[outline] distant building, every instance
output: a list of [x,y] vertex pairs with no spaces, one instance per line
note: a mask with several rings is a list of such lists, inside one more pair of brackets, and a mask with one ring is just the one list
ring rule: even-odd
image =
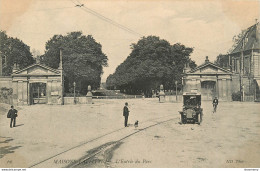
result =
[[259,89],[260,81],[260,39],[259,22],[255,22],[257,23],[248,28],[238,44],[234,49],[228,56],[229,60],[228,60],[231,67],[231,71],[236,75],[239,77],[239,81],[240,89],[239,91],[244,92],[244,95],[243,100],[248,101],[256,100],[260,100],[260,93]]
[[201,92],[203,100],[211,100],[215,95],[221,100],[225,100],[230,101],[233,93],[241,92],[242,96],[241,101],[260,101],[260,92],[259,88],[260,84],[260,41],[259,22],[255,22],[257,23],[247,29],[244,35],[241,39],[238,44],[231,53],[227,55],[223,55],[225,59],[226,63],[223,63],[223,68],[216,65],[212,63],[206,58],[205,63],[190,71],[189,67],[186,67],[184,71],[183,82],[184,87],[183,88],[184,91],[190,91],[191,88],[196,88]]
[[213,100],[214,97],[218,97],[221,100],[228,101],[232,101],[231,96],[233,92],[232,88],[233,84],[232,80],[235,79],[232,77],[232,73],[228,70],[222,68],[210,62],[209,61],[207,56],[205,62],[201,65],[192,70],[190,70],[189,66],[185,67],[184,71],[183,82],[184,88],[183,86],[183,91],[185,92],[189,92],[193,89],[197,89],[201,94],[202,96],[202,100]]
[[0,76],[0,88],[7,88],[12,89],[12,100],[10,103],[14,105],[21,105],[44,104],[63,104],[63,76],[62,61],[58,69],[54,69],[39,63],[38,60],[36,63],[20,70],[19,67],[16,63],[13,68],[13,72],[11,76]]

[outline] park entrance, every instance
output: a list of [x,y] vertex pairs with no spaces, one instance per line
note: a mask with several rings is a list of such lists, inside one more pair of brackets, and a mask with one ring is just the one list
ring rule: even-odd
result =
[[237,88],[237,77],[231,72],[214,64],[214,63],[209,62],[208,57],[206,57],[205,63],[191,70],[189,67],[185,67],[184,72],[185,72],[183,78],[183,91],[185,92],[189,92],[193,89],[197,89],[201,94],[202,96],[202,100],[213,100],[214,97],[216,97],[220,100],[225,101],[231,101],[232,99],[232,94]]
[[30,86],[30,91],[29,89],[30,95],[30,105],[35,104],[45,104],[47,103],[46,90],[46,83],[40,82],[36,83],[30,83],[29,88]]
[[62,68],[54,69],[44,65],[37,63],[20,70],[18,70],[13,72],[12,77],[13,99],[13,105],[22,105],[45,104],[63,104],[63,85]]

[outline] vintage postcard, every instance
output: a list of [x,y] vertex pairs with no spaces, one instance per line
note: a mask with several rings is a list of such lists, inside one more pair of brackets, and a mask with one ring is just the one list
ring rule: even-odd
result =
[[260,0],[254,0],[100,0],[0,0],[0,168],[64,168],[238,168],[259,170],[260,165],[260,11]]

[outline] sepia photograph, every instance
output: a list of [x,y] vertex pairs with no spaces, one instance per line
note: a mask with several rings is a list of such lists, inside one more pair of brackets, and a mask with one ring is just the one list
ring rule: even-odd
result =
[[157,168],[194,169],[203,168],[238,169],[244,171],[259,171],[260,165],[260,0],[0,0],[0,171],[9,171],[45,168],[65,168],[69,169],[90,168]]

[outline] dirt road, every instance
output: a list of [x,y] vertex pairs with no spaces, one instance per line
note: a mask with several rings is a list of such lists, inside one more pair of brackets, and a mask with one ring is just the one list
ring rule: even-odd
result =
[[[124,128],[123,123],[122,108],[126,100],[103,100],[95,101],[95,105],[47,106],[49,105],[37,106],[28,106],[22,107],[19,111],[18,123],[19,127],[12,129],[9,128],[9,120],[6,119],[5,112],[1,112],[0,129],[1,141],[0,145],[1,150],[0,157],[1,167],[28,167],[32,166],[39,167],[259,167],[260,149],[260,115],[259,111],[260,107],[260,103],[221,102],[216,114],[212,114],[212,107],[210,102],[203,102],[202,106],[204,110],[204,117],[201,125],[180,125],[178,111],[181,110],[181,103],[158,103],[157,99],[133,99],[128,101],[130,105],[130,127]],[[139,120],[139,126],[136,130],[132,125],[135,120]],[[84,161],[81,163],[73,163],[70,161]]]
[[221,103],[216,114],[212,114],[210,103],[204,102],[204,115],[203,122],[200,126],[196,125],[180,125],[175,121],[164,123],[141,132],[123,141],[119,148],[113,152],[113,156],[111,160],[111,167],[187,167],[191,168],[202,167],[247,167],[256,168],[260,167],[260,108],[259,104],[251,103],[240,103],[236,102],[230,103]]

